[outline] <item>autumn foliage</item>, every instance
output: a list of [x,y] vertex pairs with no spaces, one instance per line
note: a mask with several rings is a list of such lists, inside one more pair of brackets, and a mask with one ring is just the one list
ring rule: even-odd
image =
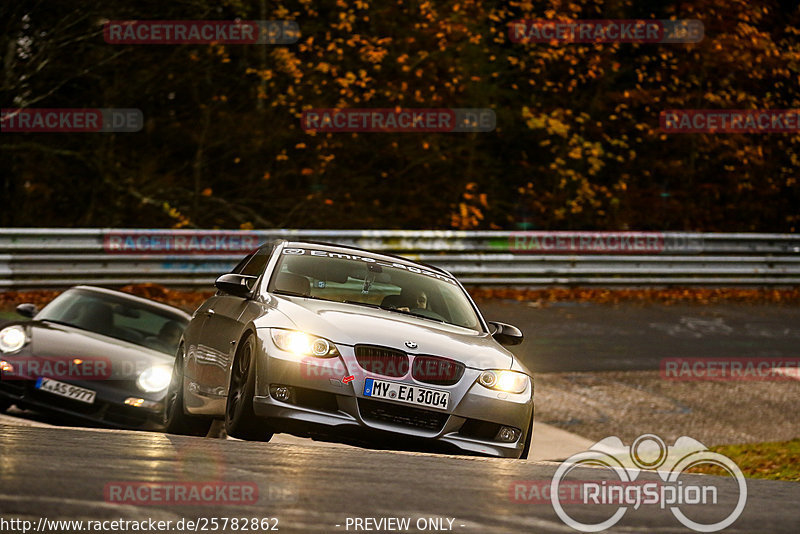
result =
[[[483,288],[469,288],[471,296],[479,303],[489,300],[511,300],[537,307],[545,307],[553,303],[565,301],[611,304],[627,303],[642,304],[656,303],[665,305],[688,304],[743,303],[752,304],[780,304],[795,305],[800,304],[800,289],[751,289],[723,288],[718,289],[702,288],[637,289],[575,288],[526,289],[512,288]],[[124,292],[172,305],[191,313],[214,293],[210,290],[193,291],[172,289],[155,284],[124,285],[120,290]],[[15,306],[22,303],[33,303],[41,308],[62,292],[57,290],[0,291],[0,312],[12,312]]]
[[[5,201],[0,226],[394,228],[764,231],[794,232],[800,221],[800,136],[783,134],[665,134],[659,130],[659,111],[666,109],[800,109],[800,11],[796,2],[776,0],[720,0],[637,2],[632,0],[450,1],[360,0],[109,2],[2,2],[0,44],[5,56],[0,101],[3,107],[121,107],[142,109],[146,127],[137,134],[2,134]],[[150,19],[236,19],[288,19],[297,21],[303,35],[296,44],[279,46],[211,45],[158,46],[108,45],[102,38],[103,20]],[[493,133],[305,133],[299,124],[304,109],[332,107],[493,108],[498,124]],[[576,43],[512,43],[507,24],[516,19],[612,19],[700,19],[706,35],[698,44]]]

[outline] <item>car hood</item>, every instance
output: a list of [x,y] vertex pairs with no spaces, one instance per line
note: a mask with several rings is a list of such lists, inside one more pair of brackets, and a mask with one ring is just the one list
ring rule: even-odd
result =
[[106,378],[119,380],[136,378],[141,371],[155,364],[172,364],[174,357],[164,353],[131,343],[73,327],[45,322],[34,321],[25,324],[30,341],[27,351],[30,356],[46,359],[79,358],[85,360],[91,359],[105,361],[110,363],[111,374]]
[[[419,318],[385,310],[351,304],[284,296],[275,296],[275,307],[282,313],[300,330],[329,339],[335,343],[352,346],[358,344],[374,345],[397,348],[411,354],[437,355],[454,359],[472,368],[483,369],[489,368],[506,369],[510,368],[514,359],[513,355],[502,347],[487,333]],[[269,327],[275,325],[262,321],[257,327]],[[417,347],[411,350],[405,342],[415,343]]]

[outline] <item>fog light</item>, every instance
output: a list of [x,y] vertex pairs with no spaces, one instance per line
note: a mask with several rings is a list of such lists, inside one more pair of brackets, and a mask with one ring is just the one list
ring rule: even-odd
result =
[[270,392],[271,396],[277,400],[285,402],[292,402],[293,394],[292,388],[287,386],[277,385],[272,385],[270,388]]
[[161,405],[159,402],[147,400],[142,398],[130,397],[125,399],[124,404],[128,405],[128,406],[144,408],[150,410],[155,410],[157,411],[161,409]]
[[511,427],[504,426],[497,432],[496,440],[509,443],[516,441],[519,435],[519,430],[515,428]]
[[14,371],[14,366],[8,362],[4,361],[5,360],[0,360],[0,371],[8,373],[13,373]]

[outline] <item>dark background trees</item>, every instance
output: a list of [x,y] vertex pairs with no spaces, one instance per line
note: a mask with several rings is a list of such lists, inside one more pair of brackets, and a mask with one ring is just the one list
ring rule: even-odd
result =
[[[800,109],[800,11],[795,2],[722,0],[640,2],[608,0],[486,2],[481,0],[407,1],[120,1],[94,2],[21,0],[0,5],[1,107],[141,108],[146,127],[139,133],[0,134],[3,182],[0,226],[212,227],[546,229],[631,229],[794,232],[800,222],[800,136],[793,134],[665,134],[658,129],[662,109]],[[298,44],[283,46],[234,45],[124,46],[105,44],[102,33],[104,20],[237,19],[296,19],[303,34]],[[705,39],[697,44],[516,44],[508,41],[507,23],[518,18],[641,18],[698,18],[705,24]],[[300,129],[300,113],[310,107],[494,108],[498,129],[491,133],[352,133],[309,134]]]

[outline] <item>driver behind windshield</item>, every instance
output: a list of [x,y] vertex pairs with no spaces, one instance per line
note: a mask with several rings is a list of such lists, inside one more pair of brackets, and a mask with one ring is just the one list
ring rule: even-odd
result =
[[412,293],[413,297],[409,305],[396,308],[401,311],[410,311],[416,309],[428,309],[427,304],[427,296],[425,292],[420,290],[417,290]]

